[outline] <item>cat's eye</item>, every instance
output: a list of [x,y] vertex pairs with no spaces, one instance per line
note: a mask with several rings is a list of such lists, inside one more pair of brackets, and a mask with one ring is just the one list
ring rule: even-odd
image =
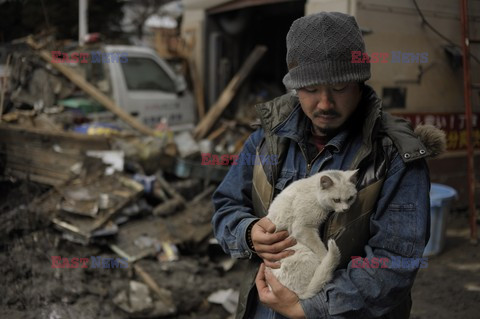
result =
[[354,197],[352,196],[350,197],[349,197],[347,201],[349,201],[353,200]]
[[340,203],[341,200],[338,198],[336,198],[332,200],[336,203]]

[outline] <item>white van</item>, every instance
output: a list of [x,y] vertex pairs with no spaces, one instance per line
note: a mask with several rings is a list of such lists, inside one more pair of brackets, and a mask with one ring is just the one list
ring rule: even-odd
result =
[[[96,86],[104,93],[108,95],[123,109],[149,127],[155,127],[164,117],[171,129],[175,131],[193,129],[196,117],[195,106],[193,95],[188,89],[184,78],[176,73],[169,64],[162,59],[150,48],[134,46],[112,45],[106,45],[99,48],[81,51],[89,53],[88,63],[75,63],[75,68],[80,67],[79,71],[83,73],[87,80]],[[98,57],[103,56],[103,61],[99,62]]]

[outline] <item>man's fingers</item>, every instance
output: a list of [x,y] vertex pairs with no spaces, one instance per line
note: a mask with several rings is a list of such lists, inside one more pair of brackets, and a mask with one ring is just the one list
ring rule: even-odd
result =
[[266,285],[270,285],[270,287],[272,290],[275,295],[280,289],[284,288],[284,287],[273,274],[269,269],[267,269],[264,271],[265,283]]
[[274,253],[262,252],[257,251],[257,253],[262,259],[267,260],[273,262],[281,261],[283,259],[294,254],[294,251],[292,250],[285,250],[278,253]]
[[274,269],[279,269],[281,267],[281,263],[279,262],[272,262],[264,259],[263,261],[267,267]]
[[281,252],[289,248],[290,248],[296,244],[296,240],[293,238],[288,238],[277,243],[269,245],[270,244],[264,244],[259,242],[255,242],[255,245],[257,252],[262,252],[276,254]]
[[266,289],[269,289],[266,281],[265,280],[265,266],[262,262],[259,269],[255,280],[257,288],[258,291],[260,292]]
[[263,228],[266,232],[270,233],[274,233],[276,228],[275,224],[274,224],[267,218],[265,217],[261,219],[255,224]]
[[271,245],[282,241],[286,239],[289,235],[287,231],[283,231],[276,233],[267,233],[260,231],[253,232],[256,230],[252,230],[252,239],[261,244],[266,244]]

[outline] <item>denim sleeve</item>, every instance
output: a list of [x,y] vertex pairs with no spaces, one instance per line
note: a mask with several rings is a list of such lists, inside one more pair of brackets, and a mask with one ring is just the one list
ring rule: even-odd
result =
[[[391,259],[400,257],[411,258],[421,258],[429,237],[430,217],[430,202],[429,197],[430,183],[428,169],[425,160],[419,160],[405,164],[397,154],[392,162],[377,203],[377,208],[370,220],[370,228],[371,236],[365,248],[366,257],[370,260],[374,257]],[[333,279],[315,297],[300,301],[307,318],[364,318],[379,317],[389,312],[398,305],[408,296],[419,267],[394,268],[390,265],[386,268],[352,268],[352,261],[347,268],[335,271]]]
[[[245,236],[247,226],[259,218],[253,215],[253,208],[251,196],[252,188],[253,165],[245,161],[239,161],[237,165],[232,165],[229,171],[221,183],[213,194],[213,201],[215,212],[212,219],[212,223],[214,235],[225,252],[235,258],[244,258],[251,257],[252,253],[248,247]],[[263,130],[261,129],[255,132],[247,139],[238,158],[248,158],[256,155],[256,148],[263,136]]]

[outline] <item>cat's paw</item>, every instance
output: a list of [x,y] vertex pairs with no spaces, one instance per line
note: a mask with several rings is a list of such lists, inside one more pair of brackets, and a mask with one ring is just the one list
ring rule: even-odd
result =
[[334,259],[336,263],[339,263],[341,255],[340,251],[334,239],[329,239],[328,242],[328,253],[331,254]]

